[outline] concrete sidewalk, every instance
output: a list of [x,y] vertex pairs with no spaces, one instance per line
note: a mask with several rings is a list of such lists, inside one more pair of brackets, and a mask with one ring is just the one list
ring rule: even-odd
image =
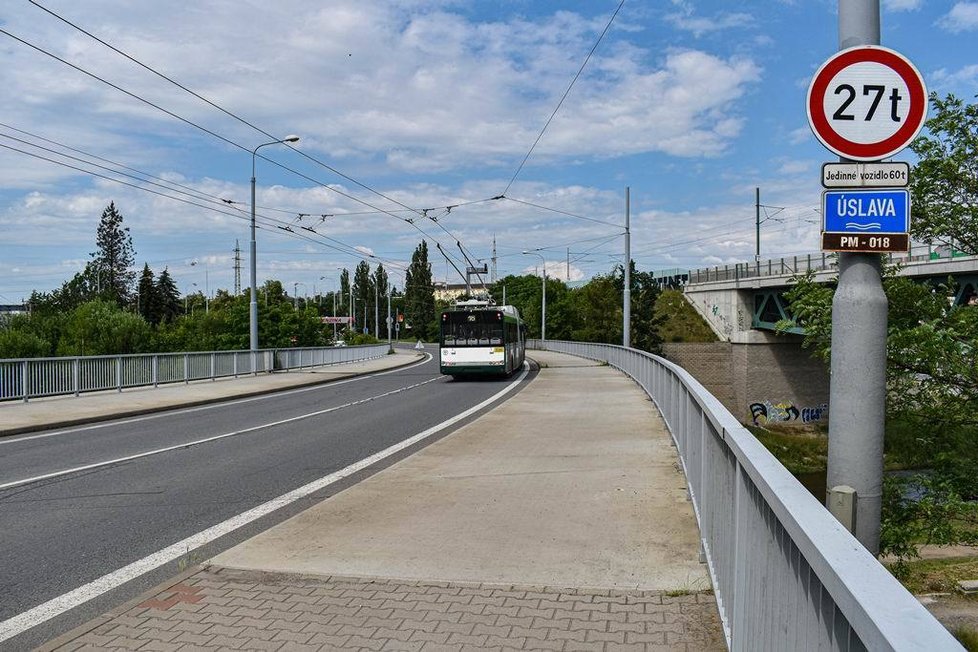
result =
[[163,385],[157,388],[145,387],[87,393],[77,397],[69,395],[33,399],[29,402],[11,401],[0,403],[0,437],[43,429],[57,428],[222,401],[275,392],[302,386],[320,384],[351,377],[404,366],[423,359],[424,351],[395,349],[395,355],[387,355],[369,360],[296,370],[240,376]]
[[202,649],[322,650],[343,649],[451,650],[470,649],[636,649],[725,650],[706,567],[698,562],[698,535],[675,452],[661,419],[643,392],[620,372],[575,357],[533,351],[543,369],[528,387],[489,413],[430,446],[209,561],[135,601],[52,642],[45,649],[197,650]]

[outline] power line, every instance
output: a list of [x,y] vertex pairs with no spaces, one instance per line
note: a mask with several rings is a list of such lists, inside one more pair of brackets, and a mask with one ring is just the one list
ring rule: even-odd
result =
[[70,67],[75,70],[107,85],[130,97],[146,104],[186,124],[196,128],[234,147],[238,148],[326,189],[346,197],[351,200],[410,224],[423,235],[431,239],[435,242],[439,241],[416,225],[412,219],[399,217],[388,211],[377,207],[363,200],[336,189],[331,186],[260,154],[256,154],[250,149],[219,134],[156,104],[66,60],[42,48],[16,36],[5,30],[0,28],[1,33],[29,47]]
[[504,190],[501,194],[505,196],[517,178],[530,156],[541,139],[566,98],[592,56],[603,39],[620,10],[623,5],[625,0],[621,0],[618,6],[577,72],[555,108],[519,165],[516,171]]
[[502,198],[506,200],[552,212],[559,214],[608,226],[612,226],[620,229],[622,225],[595,219],[561,210],[537,204],[530,202],[509,197],[503,196]]

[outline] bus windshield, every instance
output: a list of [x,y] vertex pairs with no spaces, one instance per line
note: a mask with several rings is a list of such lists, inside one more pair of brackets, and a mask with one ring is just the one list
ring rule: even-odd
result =
[[501,313],[494,311],[474,311],[470,312],[446,312],[442,314],[442,345],[453,346],[499,346],[503,344],[503,321]]

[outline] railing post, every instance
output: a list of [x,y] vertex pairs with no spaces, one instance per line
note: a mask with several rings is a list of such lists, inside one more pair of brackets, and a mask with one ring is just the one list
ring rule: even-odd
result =
[[29,374],[28,370],[29,360],[22,360],[21,376],[23,399],[26,404],[29,400]]
[[238,376],[238,356],[239,356],[238,352],[233,352],[233,374],[236,379]]
[[184,353],[184,362],[183,366],[184,370],[184,380],[185,384],[189,384],[189,354]]
[[213,382],[216,378],[216,353],[211,351],[210,358],[210,373],[211,379]]
[[80,360],[77,356],[73,360],[73,386],[74,392],[73,392],[76,397],[80,395]]
[[154,354],[152,362],[152,379],[154,388],[158,387],[158,364],[159,358],[158,354]]
[[121,393],[122,389],[122,357],[117,355],[116,360],[116,380],[117,392]]

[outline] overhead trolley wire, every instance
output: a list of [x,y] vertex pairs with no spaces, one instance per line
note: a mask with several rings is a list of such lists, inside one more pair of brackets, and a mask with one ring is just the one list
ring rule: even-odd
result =
[[530,156],[541,139],[571,90],[612,24],[623,5],[626,0],[621,0],[604,29],[596,41],[548,119],[541,130],[519,165],[516,171],[504,190],[501,194],[505,196],[519,175]]
[[[162,107],[149,100],[127,90],[50,52],[15,35],[0,27],[1,33],[33,49],[70,67],[75,70],[107,85],[130,97],[146,104],[188,125],[198,129],[232,146],[254,155],[261,159],[317,185],[377,211],[391,216],[411,225],[423,235],[438,243],[438,240],[415,224],[413,219],[401,217],[333,187],[265,156],[252,150],[213,131]],[[404,207],[413,210],[402,204],[395,202]]]

